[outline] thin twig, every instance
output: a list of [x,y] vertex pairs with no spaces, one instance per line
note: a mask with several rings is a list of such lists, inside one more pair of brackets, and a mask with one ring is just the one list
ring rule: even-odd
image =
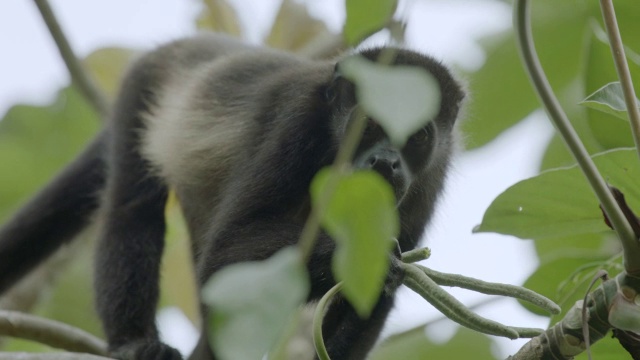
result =
[[34,1],[56,44],[60,54],[70,74],[72,80],[78,87],[80,91],[95,110],[103,119],[109,114],[109,106],[105,96],[95,85],[79,61],[69,43],[54,14],[47,0],[34,0]]
[[609,39],[609,42],[616,68],[622,87],[633,136],[638,154],[640,157],[640,113],[626,57],[624,48],[618,26],[613,4],[611,0],[601,0],[600,3],[604,21]]
[[582,170],[605,211],[623,245],[625,266],[629,274],[636,274],[640,272],[640,247],[631,227],[614,198],[587,151],[560,105],[551,88],[542,68],[535,50],[531,33],[529,10],[530,5],[528,0],[518,0],[515,5],[514,12],[515,27],[520,53],[532,82],[549,116]]

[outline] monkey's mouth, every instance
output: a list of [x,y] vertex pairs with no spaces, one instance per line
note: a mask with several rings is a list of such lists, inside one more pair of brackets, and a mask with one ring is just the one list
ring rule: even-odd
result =
[[394,194],[396,198],[396,206],[400,205],[407,194],[408,192],[408,185],[404,185],[404,180],[402,186],[394,186]]
[[388,184],[390,184],[393,190],[396,201],[396,205],[399,205],[407,193],[408,191],[408,182],[405,176],[396,172],[390,171],[381,171],[376,168],[376,172],[382,176]]

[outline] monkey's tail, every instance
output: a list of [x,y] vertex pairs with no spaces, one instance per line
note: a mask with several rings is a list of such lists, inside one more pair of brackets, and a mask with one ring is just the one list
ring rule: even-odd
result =
[[79,157],[70,164],[52,181],[16,213],[0,230],[0,295],[48,257],[63,244],[71,240],[84,228],[88,225],[100,204],[101,190],[105,187],[107,167],[104,157],[107,144],[107,133],[104,129]]

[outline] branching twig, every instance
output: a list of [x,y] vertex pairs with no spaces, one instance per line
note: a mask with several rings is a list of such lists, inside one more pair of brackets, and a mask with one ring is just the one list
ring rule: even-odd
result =
[[35,341],[53,347],[75,352],[80,352],[98,355],[107,355],[106,345],[103,341],[84,331],[68,325],[55,321],[17,312],[0,310],[0,335],[20,338]]
[[524,64],[538,95],[555,126],[586,177],[605,211],[623,245],[625,267],[630,275],[640,271],[640,247],[631,227],[614,198],[606,183],[598,171],[594,163],[563,110],[554,94],[542,68],[536,53],[531,32],[529,10],[530,5],[528,0],[519,0],[515,2],[514,15],[515,27],[520,53]]
[[482,317],[473,312],[441,288],[428,276],[417,267],[411,264],[400,264],[406,275],[404,284],[420,295],[442,313],[452,320],[470,329],[487,334],[507,337],[513,339],[521,337],[531,337],[540,334],[543,330],[537,329],[523,328],[507,326],[491,320]]
[[105,96],[95,85],[79,61],[69,43],[54,14],[47,0],[34,0],[35,3],[54,40],[73,81],[90,104],[103,119],[109,114],[109,106]]
[[[484,282],[479,280],[459,275],[441,273],[413,263],[427,258],[431,255],[428,248],[409,251],[401,254],[401,260],[394,260],[405,275],[402,283],[421,296],[448,318],[472,330],[487,334],[512,338],[529,338],[537,336],[544,331],[540,329],[507,326],[480,316],[475,313],[441,288],[440,285],[461,287],[489,294],[494,294],[520,298],[533,303],[553,313],[559,313],[559,307],[550,300],[529,290],[519,287],[510,285]],[[319,359],[329,360],[322,336],[322,320],[332,299],[340,291],[342,283],[338,283],[324,295],[316,308],[314,319],[314,342]]]

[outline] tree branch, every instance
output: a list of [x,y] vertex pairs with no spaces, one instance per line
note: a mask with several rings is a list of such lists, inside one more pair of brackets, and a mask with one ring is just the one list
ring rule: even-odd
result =
[[104,119],[109,114],[109,106],[104,95],[90,78],[79,61],[69,43],[52,10],[47,0],[34,0],[35,3],[56,44],[62,58],[70,74],[73,83],[77,85],[80,91],[98,114]]
[[106,344],[102,340],[84,331],[62,323],[22,313],[10,311],[0,310],[0,335],[26,339],[69,351],[86,353],[98,355],[107,355]]
[[[629,331],[637,331],[639,326],[636,320],[631,314],[638,314],[638,305],[633,304],[632,294],[637,293],[640,280],[622,273],[614,278],[605,281],[586,297],[586,301],[581,300],[576,303],[558,323],[527,343],[514,355],[508,360],[532,360],[547,359],[568,360],[585,351],[586,347],[583,316],[583,307],[586,312],[589,342],[593,344],[601,339],[613,328],[631,325]],[[622,301],[629,306],[620,306]],[[637,346],[635,339],[632,345]]]
[[109,358],[101,356],[86,354],[60,353],[25,353],[21,352],[9,353],[0,353],[0,360],[114,360],[113,358]]

